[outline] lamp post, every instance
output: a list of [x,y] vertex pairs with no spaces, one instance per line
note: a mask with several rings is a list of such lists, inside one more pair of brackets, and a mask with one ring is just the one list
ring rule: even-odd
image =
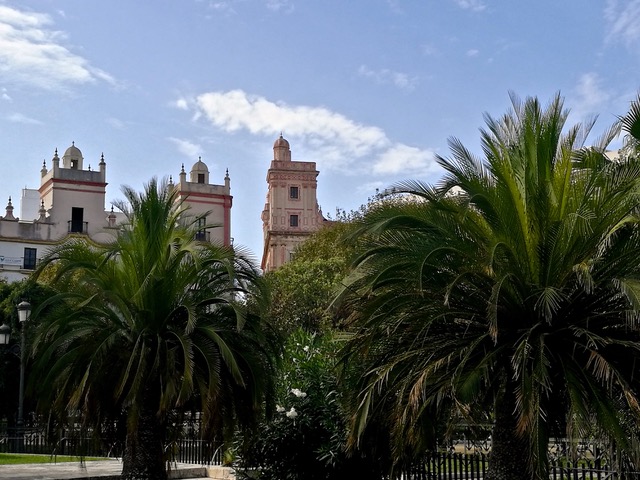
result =
[[11,330],[10,326],[4,323],[0,326],[0,345],[8,345],[9,343],[10,338]]
[[20,362],[20,372],[19,393],[18,416],[17,423],[18,435],[20,439],[20,444],[22,444],[23,436],[24,419],[23,418],[24,390],[25,358],[25,323],[29,320],[31,312],[31,304],[23,300],[17,307],[19,320],[21,325],[22,332],[21,339]]

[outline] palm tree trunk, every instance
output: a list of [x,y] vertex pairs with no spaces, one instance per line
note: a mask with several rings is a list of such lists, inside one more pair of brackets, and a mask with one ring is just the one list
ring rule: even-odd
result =
[[163,456],[163,440],[164,428],[157,416],[155,409],[151,409],[147,406],[142,406],[140,415],[135,422],[129,421],[123,460],[122,480],[166,480],[167,476]]
[[489,465],[486,480],[525,480],[534,478],[527,467],[530,451],[528,443],[524,437],[518,435],[516,431],[515,398],[515,392],[513,386],[508,383],[501,397],[497,399],[495,407],[495,421],[492,436],[492,446],[489,458]]

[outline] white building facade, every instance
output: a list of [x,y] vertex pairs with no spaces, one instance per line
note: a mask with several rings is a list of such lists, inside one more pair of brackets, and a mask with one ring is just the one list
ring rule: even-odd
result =
[[[98,170],[84,169],[84,159],[80,150],[73,143],[60,158],[56,149],[49,170],[44,162],[41,171],[40,187],[36,189],[23,189],[20,210],[22,218],[15,216],[13,203],[10,196],[4,214],[0,219],[0,277],[10,281],[16,281],[25,278],[34,270],[39,259],[45,255],[49,247],[74,237],[79,237],[98,243],[104,243],[113,239],[124,217],[121,212],[114,212],[113,207],[105,211],[105,201],[107,181],[104,155],[99,159]],[[232,201],[228,172],[222,185],[209,184],[209,168],[199,159],[191,170],[191,175],[188,182],[183,165],[179,183],[172,186],[178,189],[178,196],[189,208],[189,214],[207,216],[199,235],[199,240],[216,241],[230,246],[230,212]]]

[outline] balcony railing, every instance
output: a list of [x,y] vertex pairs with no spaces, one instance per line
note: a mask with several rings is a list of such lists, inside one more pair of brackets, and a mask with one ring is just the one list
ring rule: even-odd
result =
[[88,232],[88,222],[80,222],[72,220],[68,221],[68,233],[76,233],[87,234]]

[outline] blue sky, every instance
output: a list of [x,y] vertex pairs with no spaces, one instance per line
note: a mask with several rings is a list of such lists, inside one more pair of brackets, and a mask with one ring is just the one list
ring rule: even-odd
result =
[[291,144],[293,159],[318,162],[318,199],[325,215],[358,207],[376,191],[406,178],[437,182],[441,172],[433,161],[434,154],[448,155],[447,138],[456,137],[476,152],[484,112],[497,117],[508,110],[510,90],[522,97],[537,96],[545,103],[559,90],[571,112],[571,124],[599,114],[595,132],[601,132],[626,110],[640,88],[640,0],[506,2],[495,0],[158,0],[153,2],[68,0],[0,1],[0,214],[9,196],[17,201],[22,187],[39,187],[39,171],[45,158],[49,167],[55,147],[62,153],[74,140],[89,164],[96,167],[104,151],[109,182],[108,201],[119,198],[122,183],[139,189],[153,176],[178,176],[182,162],[188,170],[200,155],[208,165],[213,183],[221,183],[228,167],[234,199],[231,230],[235,241],[260,256],[262,245],[261,214],[267,188],[265,177],[272,155],[272,144],[281,131]]

